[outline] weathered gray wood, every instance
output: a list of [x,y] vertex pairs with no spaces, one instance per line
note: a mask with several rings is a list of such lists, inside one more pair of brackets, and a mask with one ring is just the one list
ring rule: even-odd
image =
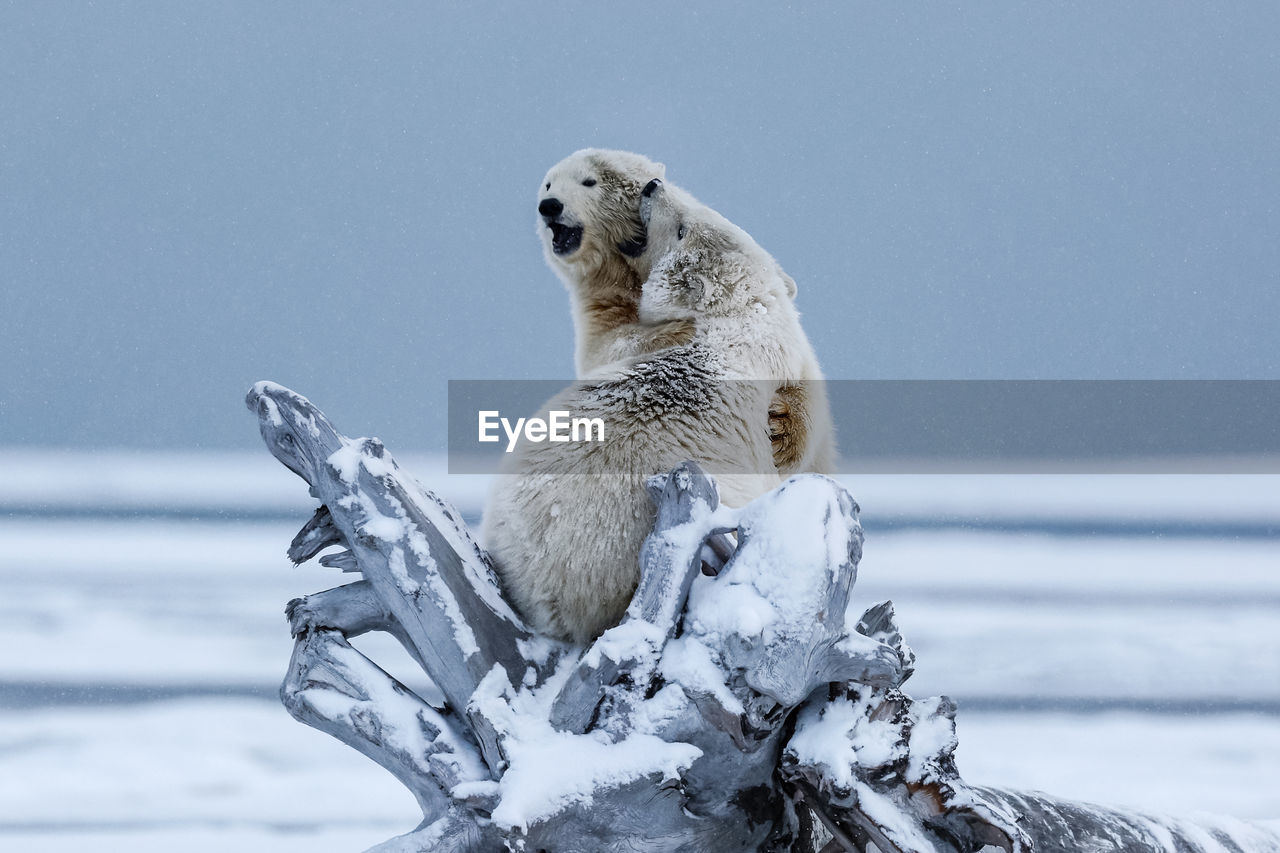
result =
[[[304,397],[273,383],[262,382],[252,388],[245,402],[258,417],[263,440],[275,457],[305,480],[323,505],[293,541],[289,555],[296,560],[309,558],[327,545],[341,542],[350,550],[324,562],[359,569],[398,627],[395,632],[441,690],[451,707],[463,710],[480,680],[497,665],[511,681],[519,683],[530,669],[538,680],[544,676],[551,661],[527,661],[519,648],[533,638],[502,597],[486,557],[450,507],[406,477],[377,439],[348,440]],[[493,766],[502,766],[501,755],[488,755]]]
[[[650,483],[658,519],[639,556],[641,579],[625,618],[584,652],[532,635],[504,601],[483,553],[452,510],[401,472],[378,441],[345,439],[308,401],[282,387],[260,382],[247,398],[272,454],[306,480],[322,505],[290,544],[289,556],[360,572],[362,580],[291,601],[286,613],[297,643],[280,696],[293,715],[375,759],[415,794],[424,816],[416,830],[378,846],[378,851],[656,851],[799,853],[878,850],[882,853],[958,853],[990,846],[1011,851],[1140,851],[1280,853],[1280,832],[1240,822],[1167,820],[965,784],[953,762],[955,705],[944,697],[917,701],[900,691],[914,664],[888,602],[870,607],[852,628],[844,623],[863,543],[857,505],[837,483],[814,474],[795,478],[739,511],[717,506],[715,485],[691,462]],[[445,708],[432,708],[349,646],[345,639],[375,629],[396,635],[445,695]],[[830,832],[829,844],[805,820],[811,808]]]
[[315,512],[313,516],[294,538],[287,552],[290,559],[297,565],[310,560],[327,547],[345,543],[340,531],[333,523],[332,516],[327,506],[321,505]]
[[[648,488],[658,507],[654,529],[643,544],[639,558],[641,574],[637,589],[620,626],[606,632],[589,650],[562,688],[550,710],[550,720],[557,729],[578,733],[587,731],[610,690],[615,705],[623,700],[623,693],[647,693],[652,683],[663,646],[674,633],[693,580],[701,568],[702,545],[709,537],[697,539],[689,537],[687,527],[699,512],[710,515],[720,504],[715,486],[694,462],[685,462],[669,474],[652,478]],[[712,536],[726,531],[712,530]]]
[[[666,643],[678,632],[684,602],[701,565],[700,554],[708,536],[733,528],[729,517],[717,511],[716,489],[695,464],[686,462],[656,484],[658,520],[641,553],[641,580],[622,624],[607,631],[589,648],[552,701],[550,723],[593,744],[601,734],[624,751],[639,739],[657,737],[660,742],[689,745],[696,756],[675,786],[652,774],[593,796],[589,809],[576,802],[536,821],[518,836],[527,849],[600,851],[633,849],[636,838],[644,838],[644,849],[719,851],[750,849],[792,849],[800,831],[794,816],[772,782],[786,716],[779,713],[747,739],[741,736],[746,703],[732,695],[735,688],[755,706],[753,691],[730,673],[707,670],[734,707],[718,724],[709,724],[691,689],[670,672],[660,672]],[[520,739],[501,718],[517,699],[516,695],[491,696],[479,703],[482,713],[491,715],[500,738]],[[677,689],[660,700],[652,695],[665,685]],[[649,699],[665,708],[656,724]]]
[[1015,792],[976,787],[970,791],[992,805],[1001,807],[1017,819],[1017,827],[1031,842],[1030,846],[1016,849],[1033,850],[1037,853],[1074,853],[1081,850],[1156,851],[1175,853],[1273,853],[1280,850],[1280,834],[1259,825],[1233,819],[1199,815],[1193,820],[1145,815],[1093,805],[1060,800],[1034,792]]
[[661,486],[654,529],[643,543],[639,558],[641,573],[639,584],[626,614],[626,620],[644,622],[662,629],[665,640],[674,633],[683,611],[690,587],[699,570],[699,556],[703,542],[717,541],[717,553],[727,561],[733,550],[724,551],[719,544],[728,529],[713,525],[709,531],[692,536],[681,529],[701,515],[711,518],[719,505],[718,493],[714,484],[694,461],[679,464],[672,472],[651,478],[651,490]]
[[313,629],[299,637],[281,692],[282,701],[294,717],[342,741],[383,766],[413,793],[424,814],[423,826],[436,826],[433,849],[463,851],[502,850],[494,835],[483,827],[478,815],[448,793],[461,783],[485,782],[490,774],[479,754],[459,729],[457,719],[434,709],[347,644],[338,631]]
[[[832,694],[815,696],[796,714],[796,729],[780,761],[780,775],[795,796],[817,811],[836,838],[836,850],[865,851],[871,843],[881,853],[952,853],[989,847],[1022,853],[1072,853],[1088,851],[1195,853],[1280,853],[1280,832],[1237,820],[1199,817],[1194,821],[1155,816],[1066,801],[1043,795],[967,785],[954,763],[956,705],[945,697],[916,701],[897,689],[852,684]],[[893,623],[892,607],[886,603],[867,610],[858,629],[900,647],[905,660],[912,659]]]
[[378,595],[370,582],[363,580],[291,600],[286,607],[286,616],[293,636],[297,637],[307,631],[321,629],[336,629],[348,638],[377,630],[390,632],[396,630],[396,624],[390,610]]

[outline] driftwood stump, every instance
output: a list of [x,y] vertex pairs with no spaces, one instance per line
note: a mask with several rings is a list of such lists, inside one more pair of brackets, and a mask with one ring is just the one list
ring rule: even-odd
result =
[[[373,849],[383,851],[700,851],[865,851],[928,853],[947,851],[1280,851],[1280,833],[1229,819],[1193,824],[965,784],[955,768],[955,706],[945,697],[915,702],[899,689],[912,670],[913,655],[897,631],[890,603],[875,604],[852,626],[844,620],[863,544],[857,504],[838,483],[816,474],[797,477],[739,511],[719,506],[715,485],[691,462],[650,482],[658,519],[640,554],[640,581],[625,619],[584,650],[534,635],[504,599],[487,558],[452,508],[404,474],[377,439],[346,439],[308,400],[285,388],[263,381],[246,398],[270,452],[307,482],[321,505],[288,549],[298,564],[339,545],[319,562],[362,575],[356,582],[290,602],[286,613],[297,644],[280,694],[291,715],[368,755],[413,791],[424,815],[418,827]],[[395,635],[439,689],[445,701],[434,708],[350,646],[346,639],[376,629]],[[721,570],[713,577],[700,572],[704,559]]]

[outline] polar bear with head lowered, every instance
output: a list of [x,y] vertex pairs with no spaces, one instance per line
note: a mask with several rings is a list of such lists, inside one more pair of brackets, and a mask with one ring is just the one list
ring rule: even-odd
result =
[[638,579],[638,551],[655,518],[646,489],[646,479],[691,458],[716,477],[724,504],[739,506],[780,483],[767,424],[770,404],[780,383],[802,386],[817,366],[792,301],[795,285],[747,234],[683,192],[652,179],[642,188],[636,216],[646,228],[646,247],[635,256],[651,270],[636,307],[638,328],[657,328],[669,322],[689,325],[688,340],[605,365],[549,402],[540,416],[559,410],[605,422],[602,441],[521,444],[493,486],[485,515],[483,536],[508,595],[533,626],[544,633],[585,643],[621,619]]
[[832,473],[835,463],[835,432],[816,355],[802,329],[793,301],[798,289],[793,279],[744,231],[685,192],[656,179],[643,189],[639,212],[649,240],[650,274],[643,288],[639,314],[641,323],[655,329],[684,319],[695,323],[699,339],[714,340],[739,378],[777,380],[767,412],[775,466],[781,475],[803,472]]

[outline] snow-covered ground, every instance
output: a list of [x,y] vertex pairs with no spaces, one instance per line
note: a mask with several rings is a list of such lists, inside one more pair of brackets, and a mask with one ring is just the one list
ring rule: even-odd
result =
[[[341,573],[314,565],[292,569],[283,551],[312,506],[303,484],[264,454],[86,454],[0,451],[0,814],[0,850],[106,850],[356,850],[414,826],[413,798],[367,759],[289,718],[273,696],[291,650],[281,611],[289,598],[345,582]],[[892,597],[920,667],[907,688],[916,695],[945,692],[960,700],[960,767],[967,779],[1169,812],[1217,811],[1253,818],[1280,818],[1280,476],[902,476],[846,477],[862,507],[867,539],[854,606]],[[402,464],[475,518],[486,488],[484,477],[448,477],[437,457],[406,457]],[[411,682],[413,671],[395,644],[371,637],[361,647]]]

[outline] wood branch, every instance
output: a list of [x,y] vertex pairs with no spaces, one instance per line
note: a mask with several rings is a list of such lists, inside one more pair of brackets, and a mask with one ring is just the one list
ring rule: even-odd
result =
[[468,812],[467,805],[450,794],[460,786],[481,787],[490,780],[489,770],[469,740],[461,734],[457,720],[434,709],[347,644],[338,631],[314,629],[299,637],[281,693],[282,701],[294,717],[341,740],[387,769],[413,793],[424,813],[423,827],[434,827],[435,849],[464,851],[501,849],[486,832],[477,814]]
[[286,607],[286,617],[290,625],[291,633],[295,637],[309,630],[326,628],[339,630],[344,637],[350,638],[375,630],[393,632],[399,629],[389,608],[385,605],[370,582],[363,580],[318,593],[312,594],[290,601]]
[[1065,853],[1083,850],[1154,851],[1177,851],[1181,853],[1275,853],[1280,850],[1280,833],[1253,823],[1227,818],[1199,815],[1193,820],[1148,815],[1057,799],[1035,792],[1014,792],[982,787],[968,789],[975,798],[1004,815],[1016,817],[1017,829],[1031,841],[1030,846],[1014,849],[1033,850],[1037,853]]
[[[870,843],[881,853],[952,853],[992,847],[1019,853],[1072,853],[1085,850],[1137,852],[1148,851],[1255,853],[1280,853],[1280,832],[1234,819],[1198,818],[1194,821],[1158,817],[1057,799],[1046,795],[967,785],[954,762],[956,706],[947,696],[915,701],[897,688],[850,685],[813,698],[797,713],[795,731],[783,754],[779,773],[792,793],[819,813],[840,844],[836,849],[864,851]],[[858,623],[859,630],[900,649],[905,660],[914,659],[894,625],[892,607],[887,603],[869,609]]]
[[[715,486],[693,462],[685,462],[668,475],[655,476],[649,483],[650,493],[658,505],[654,531],[646,538],[640,553],[641,579],[622,622],[596,641],[561,689],[551,709],[550,719],[555,728],[579,734],[588,730],[606,697],[619,714],[623,705],[648,694],[662,650],[675,631],[692,583],[702,564],[702,546],[709,538],[727,531],[714,529],[700,538],[690,535],[690,527],[698,516],[711,516],[720,504]],[[615,730],[622,720],[614,718]]]
[[[1010,851],[1280,851],[1280,832],[1236,821],[1167,820],[966,784],[954,765],[956,706],[946,697],[915,701],[900,690],[915,664],[887,602],[868,608],[852,628],[845,621],[863,541],[857,505],[838,483],[815,474],[796,477],[742,509],[720,507],[714,484],[691,462],[651,481],[658,519],[639,556],[640,580],[625,618],[583,651],[533,635],[505,602],[484,554],[451,509],[403,473],[376,439],[348,440],[307,400],[280,386],[260,382],[247,397],[271,453],[306,480],[322,505],[290,544],[288,556],[360,572],[361,580],[292,601],[286,610],[296,647],[280,696],[293,715],[375,759],[415,794],[424,816],[416,829],[374,849],[389,851],[697,851],[953,853],[990,846]],[[433,708],[349,646],[345,639],[375,629],[396,635],[444,694],[444,708]],[[820,839],[806,817],[811,809],[831,835]]]
[[[263,381],[250,390],[245,403],[257,414],[262,437],[273,455],[307,482],[323,505],[293,541],[289,553],[294,560],[307,559],[329,544],[342,543],[350,550],[340,555],[341,563],[359,570],[398,628],[394,632],[443,693],[452,708],[464,710],[477,685],[496,665],[509,680],[520,682],[530,669],[538,682],[549,670],[552,660],[526,660],[519,647],[534,639],[501,595],[491,567],[453,509],[433,495],[423,492],[399,467],[377,439],[347,440],[306,398],[280,386]],[[486,754],[491,766],[500,767],[504,760],[500,754]],[[491,739],[481,738],[481,748],[492,749]]]

